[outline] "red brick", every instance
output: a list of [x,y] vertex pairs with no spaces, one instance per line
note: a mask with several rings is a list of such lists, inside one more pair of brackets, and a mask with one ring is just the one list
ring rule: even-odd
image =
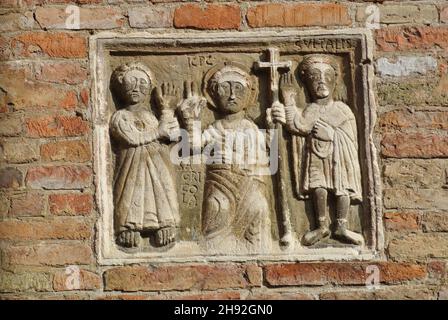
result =
[[23,184],[23,175],[21,171],[16,168],[11,167],[7,167],[5,168],[1,168],[0,171],[0,188],[10,188],[15,189],[20,188]]
[[223,292],[212,292],[192,294],[191,293],[185,294],[173,294],[160,297],[165,300],[165,299],[172,300],[241,300],[241,296],[240,292],[236,291],[225,291]]
[[337,4],[290,4],[273,3],[269,4],[263,4],[249,8],[247,15],[248,25],[253,28],[266,27],[289,27],[312,26],[350,25],[351,23],[347,7]]
[[73,218],[64,217],[59,219],[51,220],[28,221],[14,220],[6,220],[0,222],[0,239],[13,240],[37,240],[58,239],[81,240],[88,239],[91,237],[92,229],[85,221]]
[[337,284],[357,285],[364,284],[370,273],[366,272],[367,265],[377,265],[380,271],[380,283],[398,283],[406,281],[423,279],[426,275],[426,267],[418,265],[380,262],[374,263],[375,262],[365,263],[352,262],[350,263],[308,263],[286,264],[274,264],[265,266],[265,279],[268,284],[272,286],[316,285]]
[[90,186],[92,175],[92,171],[89,167],[81,166],[54,166],[52,167],[34,167],[29,169],[26,178],[27,187],[28,186],[32,188],[55,189],[80,189]]
[[17,136],[21,134],[23,130],[23,125],[24,121],[23,119],[23,115],[19,113],[13,113],[15,114],[0,115],[0,124],[1,122],[0,131],[0,135],[3,136]]
[[433,134],[415,133],[385,133],[381,142],[382,154],[387,157],[398,158],[403,158],[407,157],[412,158],[425,158],[444,157],[448,157],[448,137]]
[[81,117],[73,116],[47,116],[43,117],[30,118],[26,119],[26,125],[28,136],[33,137],[67,137],[80,136],[85,134],[89,132],[89,127],[88,122],[83,120]]
[[87,215],[91,213],[93,206],[93,199],[92,195],[88,194],[54,194],[49,196],[49,202],[50,212],[55,215]]
[[[80,24],[79,29],[113,29],[123,26],[125,19],[121,12],[120,8],[110,8],[106,7],[88,8],[80,7]],[[66,22],[69,15],[65,10],[65,8],[47,7],[41,7],[36,9],[35,16],[41,27],[49,29],[72,29],[72,26],[67,27]]]
[[[87,270],[81,269],[79,272],[79,283],[73,282],[70,281],[69,276],[74,276],[65,270],[57,272],[54,276],[53,283],[53,287],[55,291],[83,290],[91,290],[100,289],[102,281],[101,277],[97,274],[93,272]],[[80,287],[76,287],[77,284]]]
[[54,83],[77,84],[81,83],[87,79],[88,72],[86,68],[82,64],[74,62],[54,62],[50,63],[46,63],[42,64],[40,72],[36,75],[36,79]]
[[385,225],[388,230],[419,230],[419,225],[420,217],[418,213],[412,212],[390,212],[384,214],[384,221]]
[[448,49],[448,27],[436,27],[420,26],[418,27],[394,27],[384,28],[376,30],[376,41],[378,50],[387,52],[415,50],[429,50],[440,49],[444,50]]
[[413,112],[406,110],[395,110],[382,114],[380,118],[380,127],[387,129],[401,129],[416,128],[435,129],[448,130],[448,112]]
[[226,264],[224,265],[206,265],[184,266],[171,266],[151,268],[141,266],[119,267],[107,270],[104,276],[106,290],[135,291],[192,290],[190,289],[205,290],[214,290],[224,288],[243,288],[256,286],[260,286],[262,282],[252,282],[251,277],[247,273],[254,273],[254,268],[259,268],[252,265],[251,266]]
[[50,142],[42,145],[40,151],[41,157],[43,161],[56,161],[79,162],[86,162],[91,160],[91,155],[90,148],[89,144],[85,141],[75,140],[65,141]]
[[272,290],[264,290],[266,291],[256,292],[251,294],[245,299],[248,300],[314,300],[313,296],[311,294],[298,292],[280,292]]
[[29,266],[60,266],[77,264],[75,265],[89,264],[92,260],[92,250],[89,246],[82,244],[41,244],[43,245],[21,246],[10,246],[5,249],[5,256],[8,266],[15,266],[20,265]]
[[18,217],[23,216],[40,216],[44,215],[45,207],[45,199],[44,195],[40,194],[27,192],[28,193],[17,195],[11,197],[11,206],[10,215]]
[[85,36],[81,36],[76,34],[60,32],[53,33],[45,32],[28,32],[15,36],[11,41],[12,50],[16,56],[21,57],[46,56],[54,58],[83,58],[87,56],[87,40]]
[[182,5],[175,10],[174,15],[174,26],[178,28],[209,29],[239,29],[241,22],[241,12],[239,6],[233,5],[227,5],[211,4],[204,6],[196,4],[185,4],[187,5]]

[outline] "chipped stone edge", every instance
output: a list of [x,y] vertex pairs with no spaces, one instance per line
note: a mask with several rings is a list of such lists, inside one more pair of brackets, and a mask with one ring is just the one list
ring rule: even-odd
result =
[[[378,162],[378,153],[374,144],[373,135],[377,111],[373,89],[373,81],[374,77],[373,60],[374,41],[370,29],[353,28],[349,29],[289,31],[210,32],[206,34],[202,32],[168,32],[163,30],[150,33],[146,32],[139,32],[128,34],[109,32],[102,32],[89,37],[89,54],[90,66],[93,84],[92,97],[92,106],[94,165],[96,200],[100,216],[96,223],[95,246],[99,265],[121,265],[135,263],[183,263],[206,262],[233,262],[256,261],[262,262],[287,261],[381,261],[385,259],[384,250],[384,234],[382,218],[382,202],[381,177]],[[161,42],[178,42],[182,44],[205,43],[252,41],[256,42],[264,39],[287,40],[291,37],[310,36],[342,36],[361,37],[362,54],[363,58],[364,96],[364,110],[368,135],[368,143],[365,154],[371,158],[367,161],[371,167],[369,171],[370,188],[368,198],[371,208],[372,237],[375,249],[336,248],[309,249],[303,248],[293,253],[284,252],[276,254],[212,256],[206,255],[195,247],[196,254],[185,256],[172,256],[186,251],[172,250],[169,257],[161,253],[136,253],[131,256],[116,248],[113,241],[112,187],[107,183],[107,155],[110,144],[108,127],[104,112],[107,108],[105,99],[107,92],[105,74],[103,69],[105,54],[105,43],[116,40],[149,42],[154,41]]]

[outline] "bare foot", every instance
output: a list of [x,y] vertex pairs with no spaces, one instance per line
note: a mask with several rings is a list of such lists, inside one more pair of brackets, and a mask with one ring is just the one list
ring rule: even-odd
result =
[[130,230],[125,230],[120,233],[117,238],[117,243],[121,246],[130,248],[137,247],[139,246],[140,242],[140,234],[138,231]]
[[165,246],[175,241],[176,237],[176,228],[174,227],[165,227],[156,231],[156,244],[159,246]]

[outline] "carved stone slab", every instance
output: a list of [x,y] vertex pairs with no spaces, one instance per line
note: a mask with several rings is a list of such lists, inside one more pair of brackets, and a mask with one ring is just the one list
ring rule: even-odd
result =
[[380,178],[372,136],[376,115],[376,108],[372,91],[372,39],[369,30],[351,29],[331,31],[208,33],[149,33],[126,34],[100,33],[90,38],[91,71],[93,78],[93,109],[96,192],[100,216],[97,226],[97,248],[101,265],[141,262],[328,260],[363,260],[380,258],[383,248]]

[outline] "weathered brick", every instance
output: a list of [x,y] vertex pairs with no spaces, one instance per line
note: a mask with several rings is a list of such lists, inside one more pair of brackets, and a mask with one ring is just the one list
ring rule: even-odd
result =
[[263,290],[261,291],[253,291],[247,296],[246,300],[314,300],[314,298],[311,294],[307,293],[299,292],[290,292],[271,290]]
[[430,159],[426,160],[418,159],[402,159],[398,160],[388,161],[384,163],[383,172],[383,180],[387,188],[422,188],[429,189],[433,188],[435,189],[442,188],[446,182],[446,175],[445,173],[448,168],[448,161],[441,159]]
[[31,221],[11,220],[0,221],[0,239],[13,240],[37,240],[58,239],[81,240],[89,239],[92,232],[92,227],[87,223],[85,221],[69,217],[66,217],[53,220],[35,220]]
[[39,71],[35,77],[39,80],[55,83],[76,84],[81,83],[87,79],[88,72],[86,67],[79,63],[75,62],[52,62],[50,63],[46,62],[41,65],[40,73]]
[[435,27],[419,26],[417,27],[394,27],[384,28],[376,30],[376,41],[378,50],[387,52],[396,51],[423,50],[432,50],[437,49],[446,50],[448,47],[448,27]]
[[79,13],[80,21],[79,27],[67,24],[67,20],[70,18],[71,13],[66,12],[65,8],[47,7],[38,7],[35,13],[36,19],[43,28],[52,29],[112,29],[122,27],[125,20],[120,8],[108,7],[88,8],[80,7]]
[[28,33],[23,33],[16,36],[11,40],[11,47],[16,57],[23,57],[46,56],[56,58],[83,58],[87,56],[87,38],[78,34],[65,33],[61,32],[52,33],[46,32],[26,32]]
[[442,279],[446,277],[447,275],[447,263],[444,261],[437,260],[433,260],[433,261],[428,262],[427,266],[428,270],[429,278],[436,279]]
[[248,25],[253,28],[266,27],[289,27],[312,26],[343,26],[350,25],[351,23],[347,7],[343,5],[326,3],[324,4],[292,4],[272,3],[270,4],[262,4],[249,8],[247,15]]
[[89,127],[88,122],[77,116],[44,116],[46,117],[27,118],[26,121],[27,134],[31,137],[67,137],[80,136],[85,134],[89,132]]
[[417,111],[407,110],[395,110],[381,114],[379,124],[380,127],[387,130],[394,129],[410,129],[414,128],[433,129],[448,130],[448,112]]
[[129,18],[129,23],[131,27],[138,28],[165,28],[172,27],[173,23],[174,12],[172,8],[162,7],[139,7],[137,8],[130,8],[128,12]]
[[89,167],[81,166],[55,166],[51,167],[35,167],[29,169],[26,178],[27,187],[28,186],[35,189],[41,188],[46,189],[81,189],[87,187],[91,184],[92,172]]
[[53,281],[53,289],[56,291],[84,290],[91,290],[100,289],[102,281],[101,277],[97,274],[93,272],[87,270],[81,269],[79,272],[79,281],[71,281],[70,276],[74,276],[66,270],[55,273]]
[[448,23],[448,5],[441,8],[440,16],[440,19],[442,23]]
[[399,132],[395,133],[385,133],[381,142],[381,151],[383,156],[395,158],[428,158],[441,157],[445,158],[448,157],[448,137],[440,135],[428,133],[406,133]]
[[364,263],[352,262],[350,263],[307,263],[285,264],[273,264],[264,266],[265,281],[271,286],[317,285],[325,285],[330,283],[339,284],[365,284],[367,278],[370,274],[365,270],[368,265],[376,265],[380,271],[380,283],[387,283],[389,284],[407,281],[424,279],[426,275],[426,267],[412,264],[403,264],[382,262],[374,263]]
[[10,216],[16,217],[27,216],[43,216],[45,212],[45,203],[46,199],[42,194],[26,192],[26,193],[11,196],[11,203]]
[[413,75],[424,75],[428,73],[436,70],[437,66],[437,61],[434,57],[430,56],[400,56],[392,58],[384,57],[378,59],[376,63],[378,74],[383,77],[385,76],[402,77]]
[[174,26],[177,28],[210,29],[239,29],[241,22],[241,14],[240,7],[236,5],[231,5],[209,4],[204,7],[197,4],[185,4],[176,8],[174,14]]
[[2,151],[4,160],[8,163],[27,163],[32,162],[39,159],[39,155],[37,143],[34,141],[23,139],[16,140],[6,141],[0,142],[0,148]]
[[211,292],[197,293],[196,294],[192,293],[179,294],[177,293],[173,294],[169,294],[159,295],[155,297],[151,297],[157,299],[159,298],[163,300],[241,300],[241,293],[237,291],[227,291],[215,292]]
[[445,211],[440,213],[434,212],[428,213],[430,212],[423,214],[422,221],[422,226],[424,231],[429,232],[448,232],[448,215]]
[[388,212],[384,214],[384,221],[386,229],[391,230],[409,230],[414,231],[419,229],[420,214],[414,212]]
[[0,135],[3,136],[17,136],[21,134],[23,130],[23,123],[24,125],[23,115],[18,113],[13,113],[15,114],[0,114],[0,124],[1,122],[0,131]]
[[10,208],[10,200],[4,192],[0,192],[0,218],[6,217],[8,215]]
[[260,282],[252,283],[248,273],[253,273],[255,266],[248,267],[243,265],[206,265],[184,266],[171,266],[152,268],[142,266],[120,267],[110,269],[105,272],[104,277],[106,290],[135,291],[192,290],[190,289],[205,290],[214,290],[224,288],[243,288],[257,286],[261,286]]
[[[396,5],[385,5],[379,6],[380,14],[380,22],[386,24],[408,24],[412,23],[421,24],[429,24],[438,22],[438,13],[437,8],[433,5],[424,5],[402,4]],[[364,23],[371,14],[371,11],[366,12],[367,6],[359,6],[356,15],[356,21]]]
[[13,167],[3,167],[5,168],[0,168],[0,188],[11,188],[15,189],[20,187],[23,186],[23,176],[22,172],[18,169]]
[[28,272],[20,272],[16,273],[8,272],[0,272],[0,292],[18,292],[22,291],[25,292],[36,291],[40,292],[45,291],[52,291],[52,281],[51,277],[48,273]]
[[23,30],[28,30],[32,29],[35,25],[33,16],[33,12],[29,11],[22,13],[9,13],[0,15],[0,32],[5,32]]
[[429,288],[422,286],[415,286],[403,285],[390,288],[391,287],[382,286],[378,289],[374,290],[355,290],[349,291],[343,290],[335,292],[330,292],[322,293],[318,296],[322,300],[424,300],[435,299],[435,295]]
[[89,144],[85,141],[77,140],[71,140],[69,141],[63,141],[51,142],[41,145],[40,153],[43,161],[56,161],[79,162],[86,162],[91,160],[91,155],[90,148]]
[[92,195],[88,194],[54,194],[49,196],[49,202],[50,212],[55,215],[87,215],[91,212],[93,205],[93,199]]
[[444,189],[441,190],[437,189],[384,189],[384,206],[389,209],[417,209],[432,210],[437,209],[444,210],[448,210],[448,190]]
[[387,249],[390,258],[397,261],[403,261],[424,260],[428,258],[448,258],[448,233],[410,233],[403,236],[398,237],[391,240]]

